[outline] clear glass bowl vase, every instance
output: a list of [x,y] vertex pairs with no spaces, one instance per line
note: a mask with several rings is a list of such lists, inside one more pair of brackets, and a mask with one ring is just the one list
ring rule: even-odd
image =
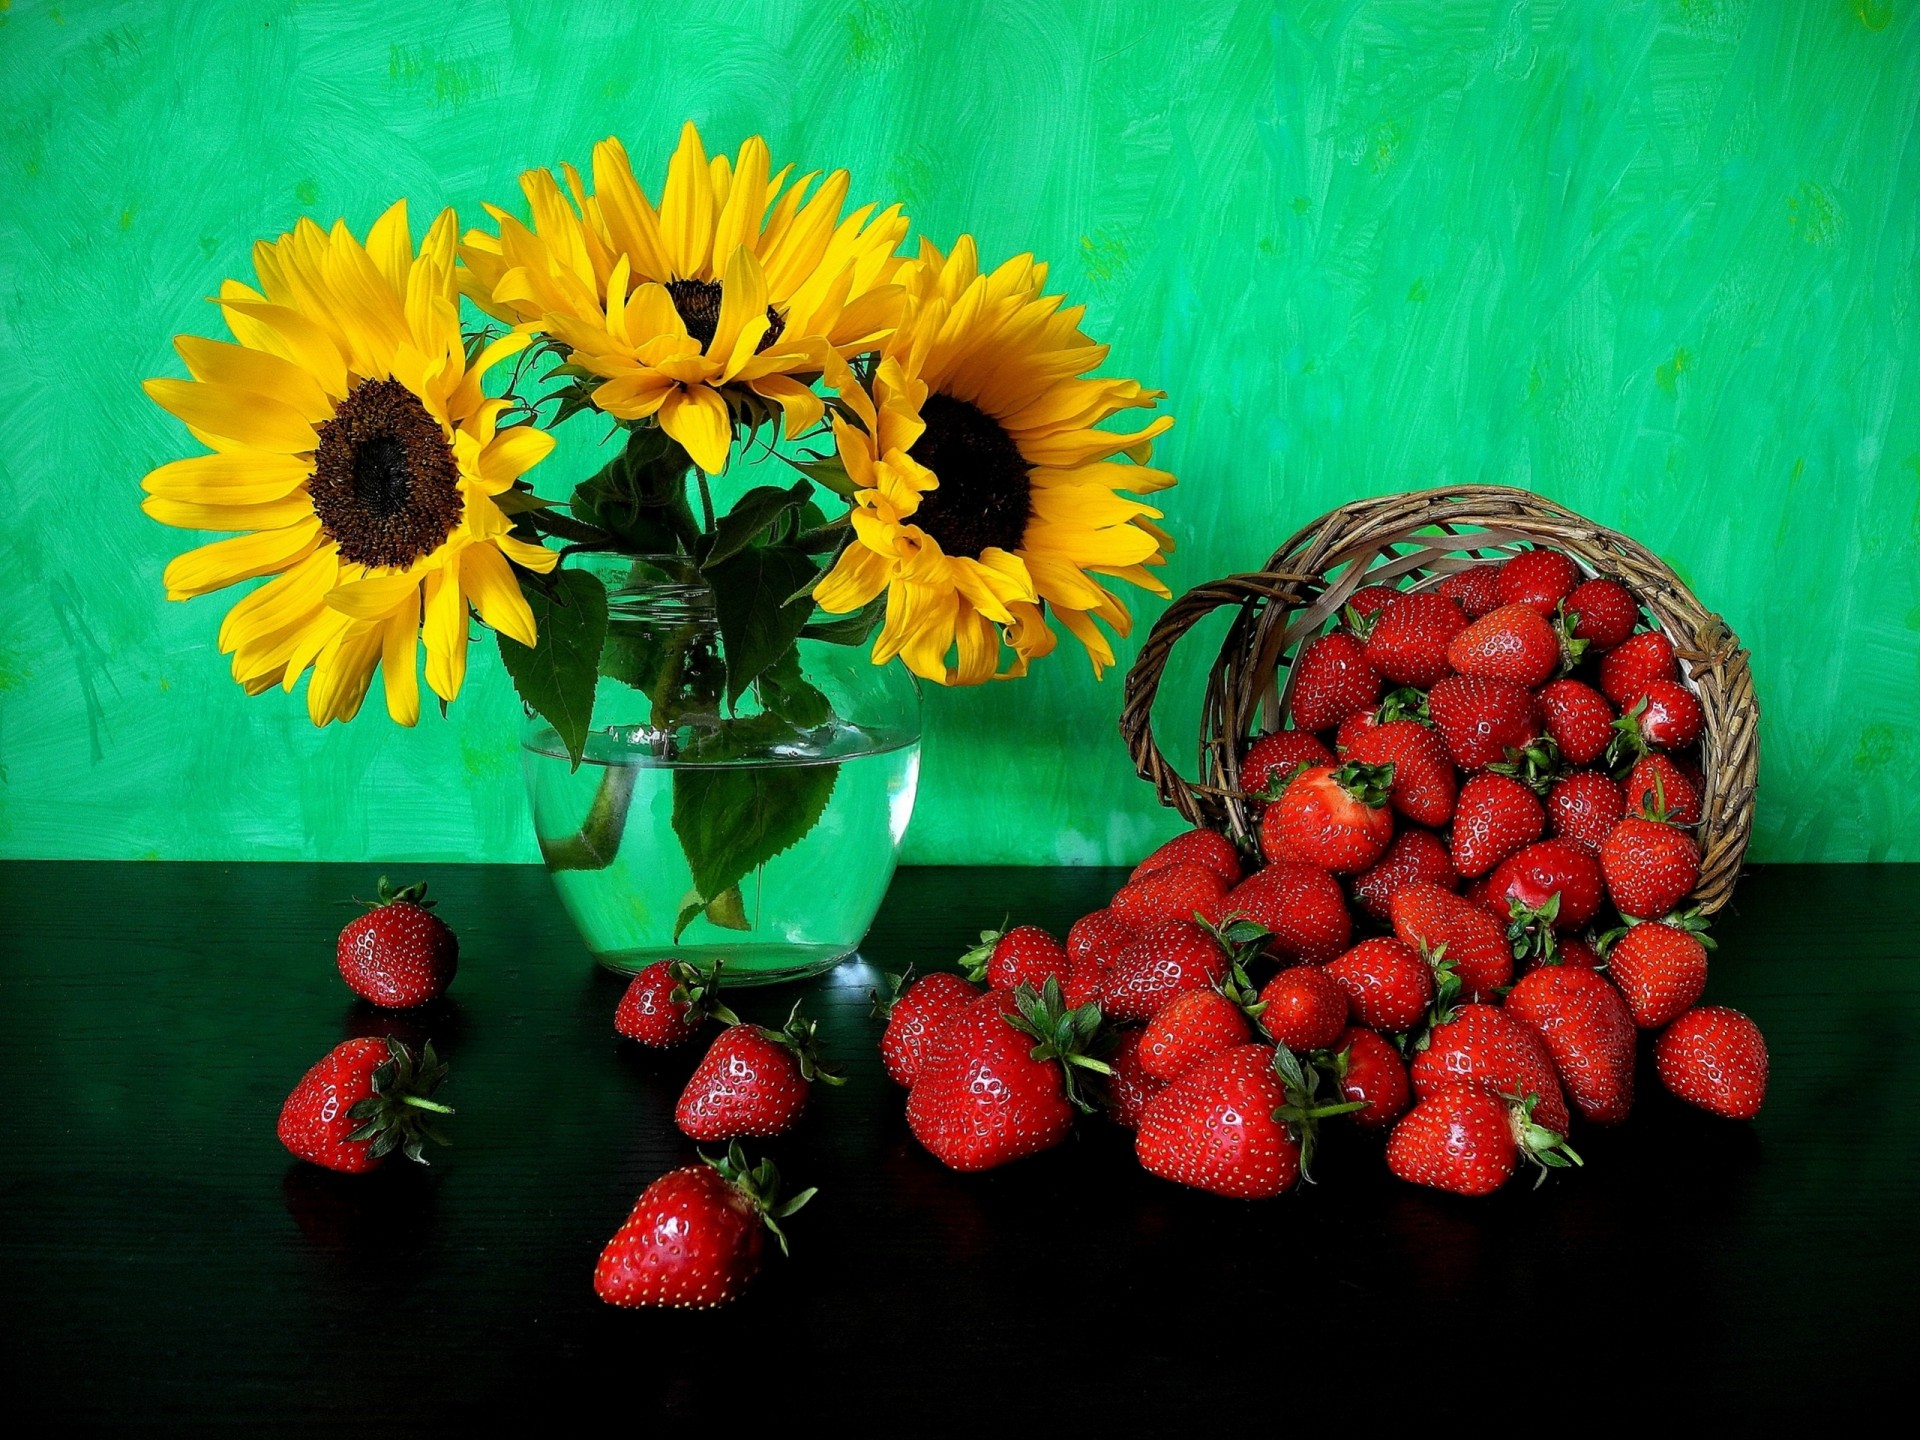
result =
[[683,558],[594,560],[609,589],[609,626],[590,731],[577,769],[554,728],[530,714],[522,731],[521,756],[536,838],[559,895],[593,957],[606,967],[631,972],[663,957],[723,968],[726,984],[768,984],[822,972],[855,951],[870,926],[891,879],[917,793],[921,701],[917,682],[899,665],[874,666],[864,648],[801,638],[795,666],[778,667],[730,705],[725,701],[725,653],[711,593]]

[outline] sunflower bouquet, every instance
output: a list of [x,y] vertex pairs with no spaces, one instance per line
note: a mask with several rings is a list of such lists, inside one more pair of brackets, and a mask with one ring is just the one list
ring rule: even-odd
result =
[[[254,249],[255,284],[228,279],[215,297],[232,339],[178,338],[189,378],[149,380],[145,389],[210,452],[164,463],[145,478],[146,512],[170,526],[235,533],[177,556],[164,572],[168,597],[184,600],[262,578],[224,616],[218,642],[249,695],[306,682],[307,712],[317,726],[356,716],[377,671],[391,718],[417,723],[419,663],[443,707],[461,692],[472,616],[492,629],[523,701],[552,724],[578,765],[601,684],[657,693],[664,667],[701,675],[716,714],[776,711],[770,691],[795,686],[802,636],[858,647],[940,686],[1014,678],[1055,647],[1060,623],[1102,671],[1131,618],[1109,580],[1168,594],[1152,573],[1172,545],[1144,495],[1174,483],[1149,460],[1166,415],[1130,430],[1107,423],[1163,397],[1131,380],[1092,377],[1106,356],[1029,255],[983,270],[971,237],[903,256],[910,225],[897,206],[848,208],[849,176],[776,170],[760,138],[712,158],[689,122],[653,201],[615,138],[596,145],[587,177],[570,164],[521,176],[526,219],[488,205],[489,225],[459,233],[451,210],[436,216],[416,248],[402,200],[359,236],[308,221]],[[713,594],[722,644],[706,667],[657,654],[641,669],[609,662],[605,559],[662,562]],[[618,447],[609,463],[565,491],[539,478],[559,425],[598,418]],[[714,477],[746,461],[771,474],[718,513]]]

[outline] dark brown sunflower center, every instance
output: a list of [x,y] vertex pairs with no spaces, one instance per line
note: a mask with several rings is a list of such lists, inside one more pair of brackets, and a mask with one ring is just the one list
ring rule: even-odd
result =
[[365,380],[337,406],[335,416],[316,427],[319,439],[309,488],[314,510],[344,559],[373,568],[403,568],[438,548],[460,521],[464,507],[457,463],[439,424],[409,388],[394,380]]
[[1030,468],[1003,426],[971,403],[933,392],[920,409],[925,431],[909,450],[910,457],[936,474],[939,487],[923,496],[912,520],[936,540],[946,555],[976,557],[989,548],[1018,549],[1032,514]]
[[[706,350],[716,334],[724,290],[719,282],[691,279],[676,279],[667,282],[665,288],[689,334]],[[784,332],[786,320],[773,306],[769,305],[766,311],[769,327],[756,346],[756,354],[764,351],[777,341]]]

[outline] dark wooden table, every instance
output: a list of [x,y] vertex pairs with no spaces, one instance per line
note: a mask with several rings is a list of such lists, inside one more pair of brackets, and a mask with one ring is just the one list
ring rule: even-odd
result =
[[[1125,1135],[1095,1121],[1064,1148],[982,1177],[954,1176],[917,1149],[878,1062],[866,993],[881,969],[941,962],[1004,912],[1058,927],[1108,894],[1114,872],[1004,869],[903,871],[864,955],[807,991],[848,1076],[774,1152],[791,1180],[822,1192],[791,1228],[795,1250],[730,1311],[698,1316],[619,1312],[592,1297],[594,1257],[646,1182],[694,1153],[670,1125],[671,1104],[694,1055],[651,1056],[616,1041],[609,1022],[622,982],[585,959],[538,868],[427,868],[464,945],[461,976],[440,1014],[394,1020],[352,1001],[331,966],[343,896],[372,889],[371,867],[24,864],[2,866],[0,1272],[6,1322],[0,1415],[67,1421],[423,1433],[483,1421],[568,1419],[603,1401],[637,1422],[712,1416],[731,1428],[803,1411],[832,1422],[896,1418],[905,1434],[988,1418],[1019,1431],[1112,1421],[1134,1434],[1225,1421],[1403,1423],[1466,1406],[1534,1426],[1625,1415],[1830,1420],[1873,1399],[1905,1397],[1908,1350],[1920,1323],[1920,1130],[1914,868],[1784,867],[1754,873],[1720,932],[1710,997],[1753,1013],[1773,1044],[1773,1095],[1756,1124],[1725,1124],[1671,1102],[1645,1074],[1639,1111],[1623,1131],[1579,1135],[1587,1169],[1473,1203],[1390,1181],[1375,1143],[1341,1135],[1326,1146],[1317,1187],[1250,1205],[1182,1191],[1137,1169]],[[275,1142],[276,1108],[302,1070],[342,1036],[391,1030],[411,1039],[429,1030],[451,1063],[456,1147],[434,1165],[345,1178],[293,1162]],[[758,991],[740,1005],[752,1019],[782,1014],[792,992]]]

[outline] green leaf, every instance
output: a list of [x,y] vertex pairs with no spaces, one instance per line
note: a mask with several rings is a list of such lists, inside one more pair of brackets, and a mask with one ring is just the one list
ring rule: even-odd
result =
[[727,666],[728,701],[733,704],[795,641],[813,613],[813,601],[805,592],[818,580],[818,571],[804,554],[790,546],[751,546],[725,561],[702,571],[713,588]]
[[711,900],[703,900],[697,891],[689,891],[683,900],[676,917],[673,937],[676,943],[689,925],[703,914],[715,926],[738,931],[746,931],[752,928],[744,910],[744,900],[739,885],[729,887]]
[[[826,808],[837,779],[838,765],[740,764],[674,771],[672,823],[688,861],[697,897],[719,897],[769,860],[791,848],[813,828]],[[787,729],[783,722],[765,716],[730,724],[743,734],[761,735]]]
[[744,549],[788,513],[806,503],[810,492],[810,483],[803,480],[788,488],[761,486],[748,490],[717,523],[701,563],[705,567],[722,563]]
[[887,598],[883,593],[858,610],[832,619],[806,624],[801,631],[802,637],[840,645],[857,646],[865,644],[884,618]]
[[671,553],[678,549],[691,550],[700,533],[687,499],[686,478],[691,463],[684,450],[655,425],[633,428],[620,455],[574,491],[568,507],[576,519],[610,534],[628,550],[638,553]]
[[816,460],[794,462],[796,466],[814,482],[844,498],[851,498],[859,488],[850,476],[837,455]]
[[536,645],[530,649],[502,633],[498,638],[502,659],[523,701],[551,724],[567,748],[575,769],[580,764],[592,712],[601,651],[608,624],[608,605],[605,587],[595,575],[579,570],[557,571],[548,584],[530,583],[523,588],[537,627]]
[[832,707],[825,694],[807,680],[801,671],[797,646],[790,646],[761,676],[758,682],[758,692],[764,708],[800,729],[812,729],[825,723],[832,715]]

